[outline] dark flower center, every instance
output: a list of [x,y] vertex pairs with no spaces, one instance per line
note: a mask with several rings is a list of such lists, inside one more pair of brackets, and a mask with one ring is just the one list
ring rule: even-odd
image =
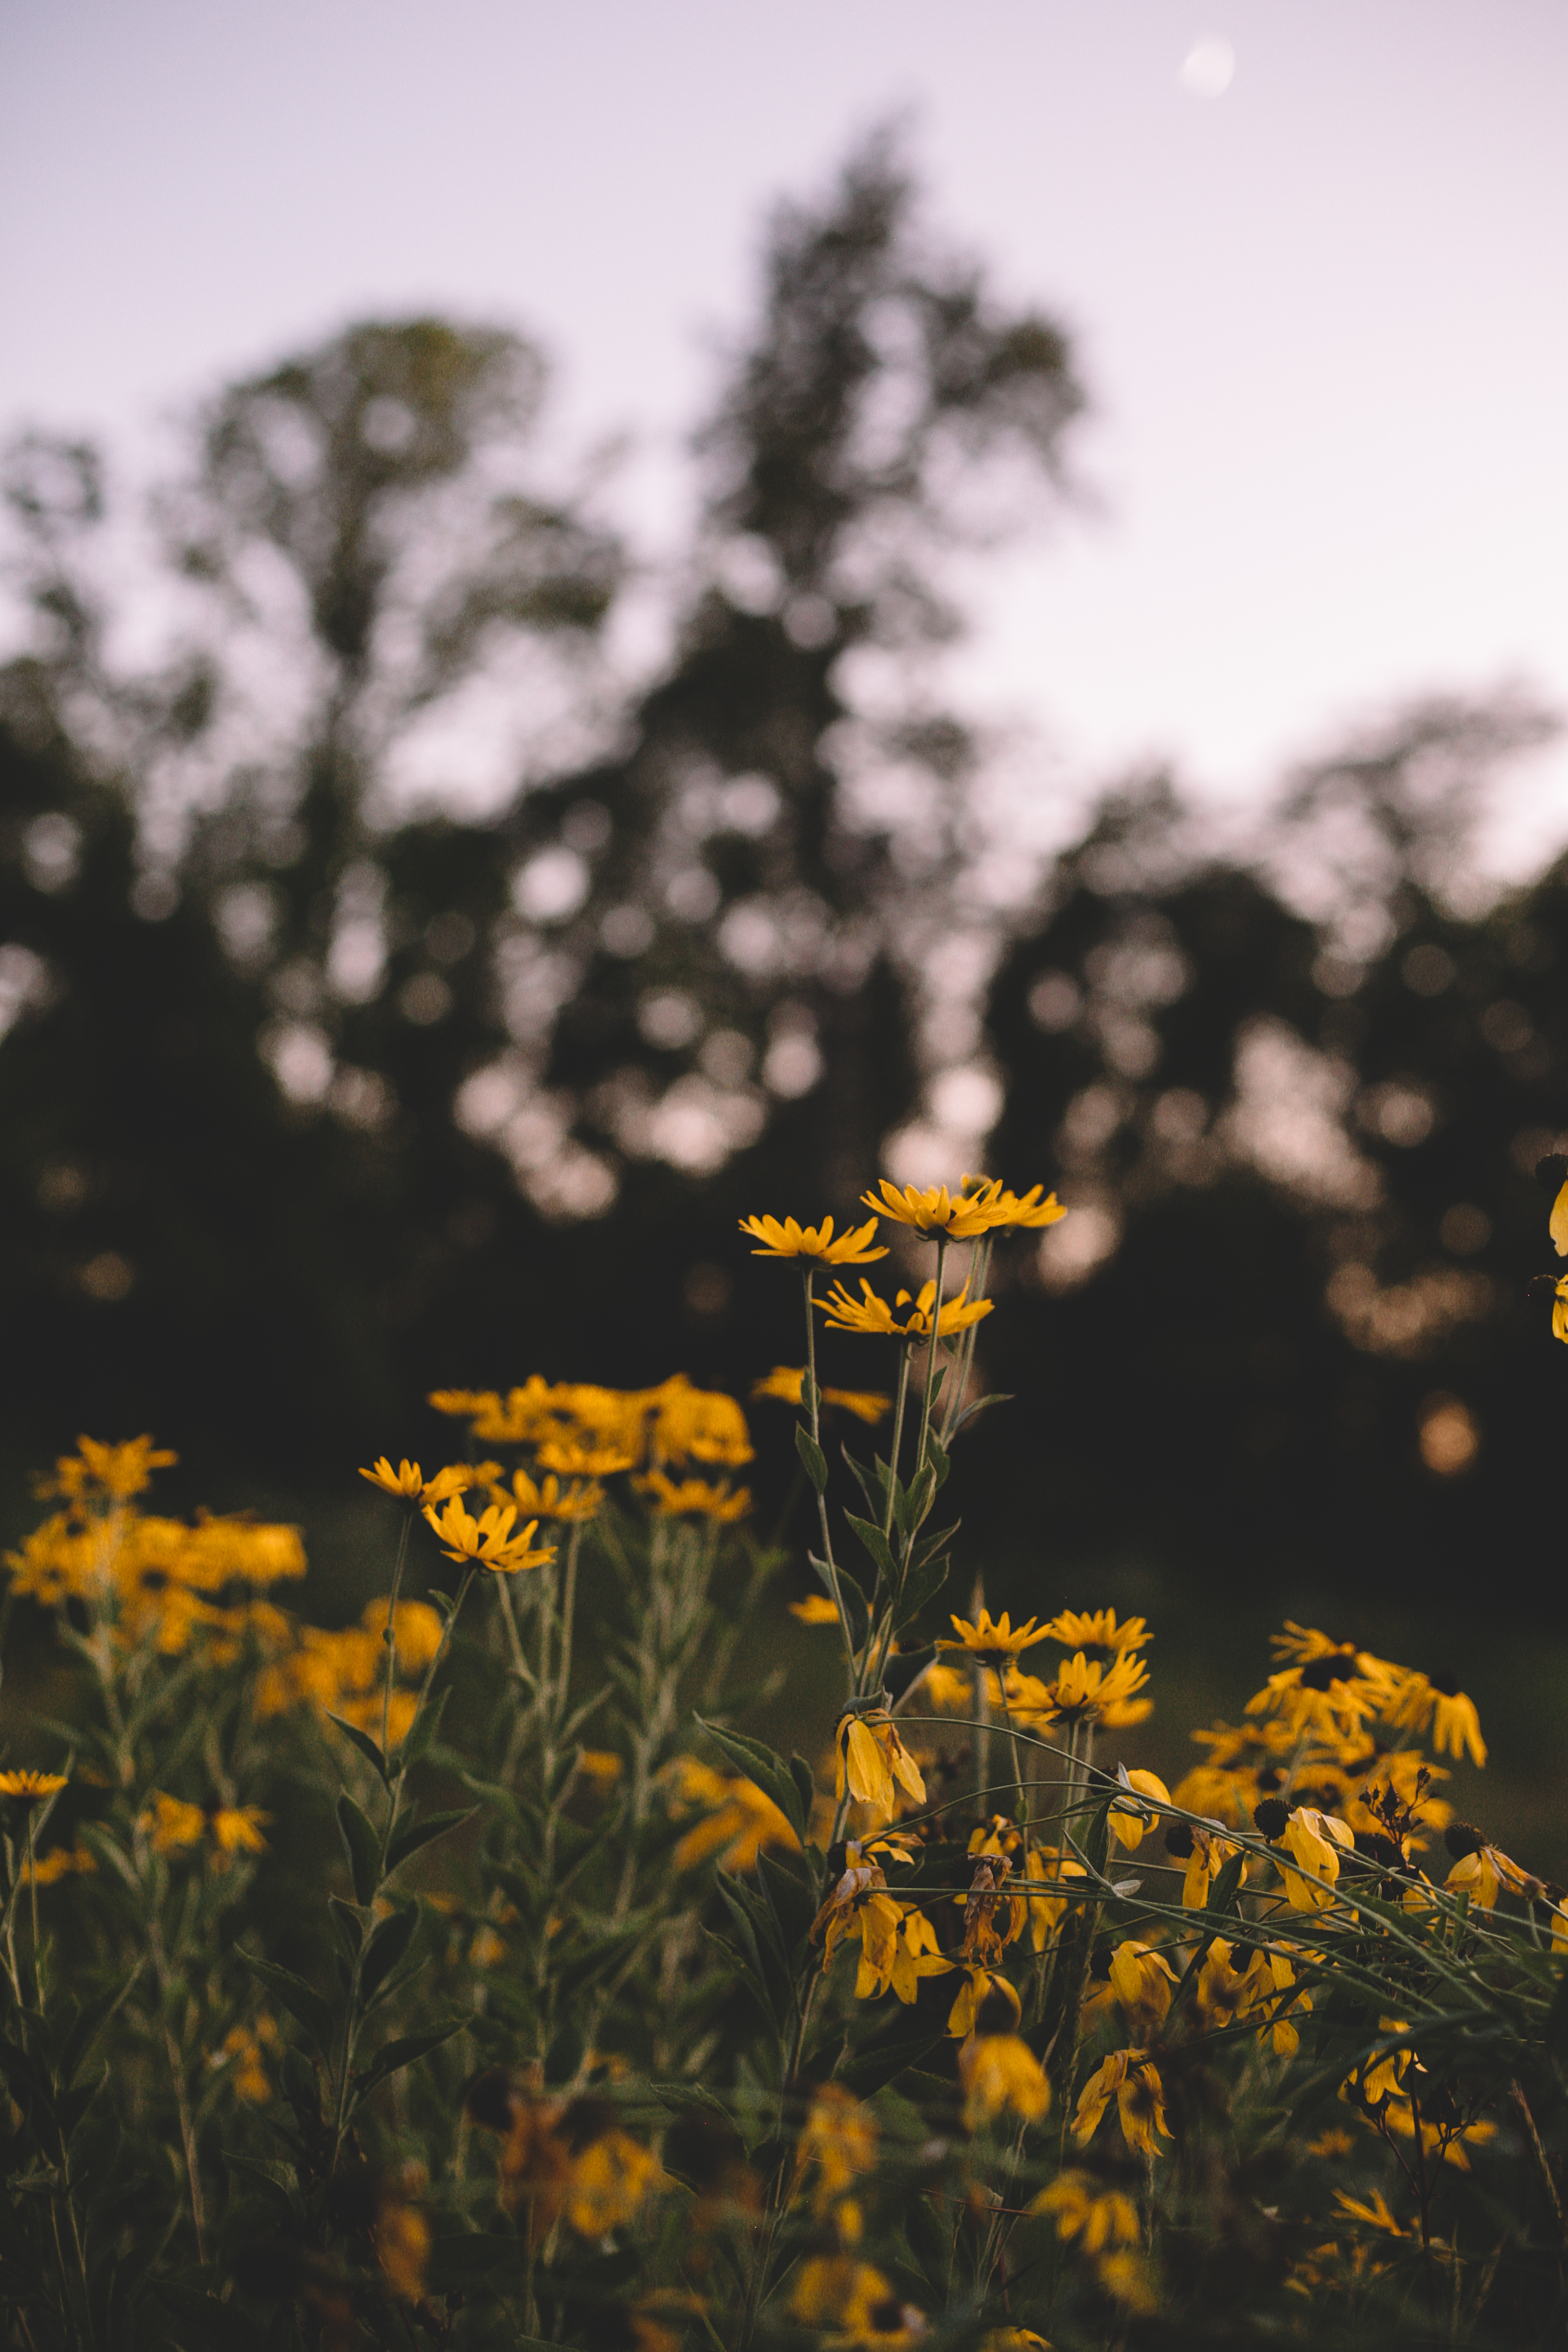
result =
[[1301,1688],[1326,1693],[1336,1681],[1342,1681],[1354,1672],[1355,1653],[1353,1649],[1344,1648],[1310,1660],[1300,1669],[1300,1681]]
[[1429,1675],[1428,1680],[1433,1690],[1443,1696],[1451,1698],[1460,1695],[1461,1686],[1458,1677],[1451,1673],[1441,1673]]
[[1454,1822],[1444,1832],[1444,1843],[1450,1853],[1457,1861],[1481,1851],[1486,1843],[1483,1833],[1474,1825],[1461,1822]]

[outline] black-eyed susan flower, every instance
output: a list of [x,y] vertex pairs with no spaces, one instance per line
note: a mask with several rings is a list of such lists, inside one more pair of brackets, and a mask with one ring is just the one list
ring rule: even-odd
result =
[[661,1471],[652,1470],[634,1483],[653,1497],[655,1514],[660,1517],[700,1516],[717,1524],[731,1524],[747,1515],[752,1508],[752,1492],[743,1486],[731,1493],[727,1480],[714,1484],[690,1476],[677,1483]]
[[68,1784],[66,1776],[35,1771],[12,1769],[0,1772],[0,1797],[31,1807],[56,1794]]
[[1025,1859],[1025,1883],[1032,1947],[1037,1953],[1045,1951],[1070,1905],[1068,1895],[1048,1891],[1068,1880],[1084,1879],[1088,1874],[1085,1866],[1066,1850],[1048,1844],[1030,1846]]
[[1115,1654],[1146,1647],[1152,1636],[1142,1616],[1119,1621],[1115,1609],[1108,1608],[1091,1612],[1062,1611],[1046,1627],[1047,1634],[1068,1651],[1100,1649]]
[[1544,1884],[1485,1840],[1482,1832],[1468,1822],[1455,1822],[1444,1832],[1444,1843],[1455,1862],[1445,1884],[1450,1892],[1468,1893],[1476,1906],[1489,1911],[1494,1908],[1500,1891],[1533,1895],[1542,1893]]
[[925,1235],[958,1240],[975,1238],[990,1230],[994,1221],[991,1212],[1002,1191],[1000,1180],[985,1182],[973,1193],[950,1192],[946,1186],[920,1188],[910,1185],[900,1188],[883,1178],[878,1193],[863,1194],[864,1205]]
[[1061,1664],[1052,1681],[1026,1675],[1010,1691],[1009,1704],[1014,1712],[1033,1722],[1102,1722],[1116,1728],[1142,1719],[1152,1711],[1152,1701],[1139,1696],[1149,1680],[1146,1663],[1129,1651],[1106,1663],[1088,1660],[1081,1651]]
[[967,2128],[973,2133],[1005,2111],[1016,2114],[1026,2122],[1038,2122],[1050,2107],[1050,2086],[1038,2059],[1019,2035],[976,2033],[966,2040],[959,2054],[959,2074],[964,2095],[964,2118]]
[[1413,1669],[1401,1678],[1392,1703],[1385,1709],[1387,1720],[1420,1737],[1429,1731],[1437,1754],[1449,1753],[1458,1758],[1468,1753],[1478,1768],[1486,1766],[1487,1751],[1474,1702],[1460,1687],[1458,1677],[1445,1673],[1430,1676]]
[[532,1520],[513,1535],[517,1513],[515,1505],[490,1505],[476,1518],[468,1513],[458,1497],[453,1495],[439,1511],[426,1504],[422,1513],[440,1540],[445,1556],[508,1575],[552,1562],[555,1556],[554,1547],[530,1548],[539,1522]]
[[964,1979],[948,2019],[947,2032],[951,2038],[966,2041],[978,2031],[987,2033],[1012,2033],[1021,2024],[1022,2004],[1016,1990],[1006,1978],[988,1968],[970,1963],[963,1969]]
[[829,2340],[839,2347],[883,2347],[883,2352],[903,2352],[917,2346],[926,2326],[921,2314],[902,2303],[887,2276],[874,2266],[846,2254],[811,2256],[800,2263],[791,2290],[790,2315],[806,2326],[835,2330]]
[[[826,1298],[818,1301],[829,1327],[865,1335],[928,1340],[931,1336],[934,1312],[937,1338],[948,1338],[979,1321],[994,1308],[992,1299],[969,1301],[967,1282],[956,1296],[944,1300],[936,1313],[935,1283],[928,1280],[916,1296],[900,1289],[890,1308],[863,1277],[860,1286],[863,1296],[860,1303],[854,1302],[842,1284],[836,1285]],[[908,1309],[901,1318],[897,1309]]]
[[877,1217],[834,1238],[834,1218],[828,1214],[818,1227],[803,1226],[792,1217],[780,1221],[771,1216],[752,1216],[740,1220],[740,1229],[762,1244],[752,1254],[774,1258],[798,1257],[833,1265],[867,1264],[888,1255],[886,1246],[870,1246],[879,1222]]
[[726,1392],[700,1390],[682,1375],[676,1376],[648,1394],[650,1456],[656,1461],[678,1465],[689,1460],[737,1468],[755,1457],[742,1406]]
[[605,1489],[595,1482],[574,1480],[564,1485],[555,1473],[546,1473],[537,1482],[521,1468],[514,1473],[509,1489],[493,1486],[490,1490],[498,1501],[504,1501],[509,1492],[520,1513],[566,1523],[582,1523],[593,1519],[604,1505]]
[[679,1842],[673,1857],[676,1868],[683,1871],[716,1853],[722,1867],[746,1874],[756,1869],[758,1853],[767,1846],[798,1852],[800,1841],[782,1811],[749,1778],[724,1776],[694,1757],[675,1758],[661,1775],[669,1788],[671,1810],[678,1819],[685,1812],[697,1811],[705,1816]]
[[1237,1851],[1236,1845],[1223,1835],[1218,1822],[1196,1823],[1175,1820],[1165,1832],[1166,1851],[1185,1864],[1182,1900],[1184,1909],[1206,1908],[1212,1885],[1228,1858]]
[[982,1609],[974,1623],[953,1614],[950,1619],[958,1638],[939,1637],[938,1650],[966,1653],[979,1664],[997,1673],[1003,1672],[1026,1649],[1047,1638],[1048,1629],[1037,1630],[1037,1620],[1032,1617],[1014,1630],[1007,1611],[994,1622],[987,1610]]
[[1058,1222],[1068,1213],[1067,1208],[1058,1201],[1054,1192],[1042,1201],[1043,1183],[1037,1183],[1022,1197],[1001,1186],[1000,1181],[965,1174],[960,1181],[965,1196],[987,1200],[988,1231],[1038,1230]]
[[890,1817],[895,1808],[895,1780],[919,1804],[926,1801],[925,1781],[886,1709],[844,1714],[835,1734],[837,1754],[836,1799],[842,1803],[846,1793]]
[[1163,2105],[1163,2084],[1157,2068],[1146,2052],[1134,2047],[1109,2055],[1082,2090],[1074,2122],[1074,2131],[1080,2146],[1087,2145],[1094,2135],[1112,2097],[1116,2100],[1121,2132],[1128,2146],[1153,2158],[1161,2153],[1154,2135],[1171,2137]]

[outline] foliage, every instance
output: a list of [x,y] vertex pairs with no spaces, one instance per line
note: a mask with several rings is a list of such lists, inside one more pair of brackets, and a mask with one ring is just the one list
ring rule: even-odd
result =
[[[53,1619],[62,1717],[26,1727],[59,1765],[1,1769],[0,2054],[10,2093],[0,2308],[18,2347],[582,2347],[1116,2346],[1262,2340],[1554,2341],[1563,2324],[1564,2000],[1568,1903],[1446,1805],[1442,1754],[1487,1759],[1475,1706],[1460,1686],[1290,1622],[1266,1682],[1178,1783],[1103,1760],[1103,1742],[1151,1713],[1150,1627],[1107,1608],[994,1619],[976,1579],[967,1617],[944,1605],[956,1525],[939,1525],[956,1449],[1004,1404],[973,1386],[980,1307],[996,1256],[1063,1217],[1056,1199],[970,1179],[959,1191],[880,1188],[858,1229],[753,1216],[748,1236],[802,1282],[805,1365],[774,1368],[757,1393],[799,1403],[795,1453],[813,1511],[815,1591],[790,1607],[838,1653],[830,1753],[783,1756],[746,1728],[763,1695],[814,1744],[800,1696],[754,1674],[783,1551],[749,1535],[751,1432],[736,1401],[676,1377],[640,1391],[543,1380],[430,1399],[469,1431],[468,1457],[435,1473],[384,1456],[364,1471],[396,1528],[384,1598],[333,1633],[279,1605],[305,1562],[297,1531],[248,1517],[171,1519],[142,1500],[169,1454],[83,1438],[42,1487],[47,1517],[12,1556],[6,1603]],[[931,1287],[894,1295],[892,1393],[826,1391],[816,1375],[822,1271],[927,1252]],[[1568,1244],[1568,1158],[1545,1163],[1553,1241]],[[415,1543],[435,1562],[427,1599],[406,1591]],[[886,1426],[868,1460],[830,1435]]]

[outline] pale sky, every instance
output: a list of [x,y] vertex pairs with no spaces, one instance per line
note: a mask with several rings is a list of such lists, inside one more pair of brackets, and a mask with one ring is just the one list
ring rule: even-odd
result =
[[[1236,803],[1260,796],[1285,764],[1413,693],[1522,681],[1568,709],[1568,7],[1542,0],[795,0],[788,9],[747,0],[0,0],[6,137],[0,153],[0,421],[91,428],[135,452],[168,410],[355,317],[433,309],[521,326],[557,361],[556,420],[572,443],[629,427],[640,446],[624,491],[634,520],[654,540],[680,509],[677,443],[715,383],[714,341],[748,320],[762,211],[777,194],[817,194],[857,133],[901,109],[940,232],[986,258],[1008,296],[1052,308],[1070,327],[1097,410],[1077,449],[1094,501],[992,579],[959,682],[973,711],[1027,724],[1044,742],[1039,776],[1093,778],[1164,754],[1204,793]],[[1488,854],[1514,871],[1568,839],[1568,753],[1560,747],[1519,771],[1491,829]]]

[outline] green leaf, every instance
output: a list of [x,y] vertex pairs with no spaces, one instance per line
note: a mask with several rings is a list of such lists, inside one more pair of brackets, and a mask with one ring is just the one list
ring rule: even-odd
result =
[[452,1810],[426,1816],[413,1822],[395,1838],[388,1857],[388,1873],[396,1868],[412,1854],[460,1823],[472,1819],[480,1808],[476,1806]]
[[270,2191],[281,2195],[292,2211],[297,2185],[297,2178],[294,2167],[273,2158],[264,2158],[224,2149],[223,2161],[230,2170],[255,2180]]
[[825,1492],[827,1482],[827,1466],[821,1448],[804,1424],[796,1423],[795,1439],[797,1454],[809,1479],[819,1496]]
[[84,2002],[60,2044],[57,2064],[60,2082],[69,2084],[95,2038],[132,1991],[141,1973],[141,1961],[121,1979],[91,2000]]
[[876,1566],[879,1580],[885,1582],[889,1591],[897,1591],[899,1572],[890,1546],[879,1527],[846,1511],[845,1520]]
[[242,1946],[236,1946],[236,1957],[268,1988],[310,2035],[322,2057],[330,2059],[336,2036],[335,2021],[329,2003],[314,1988],[292,1971],[248,1953]]
[[367,2002],[405,1956],[420,1925],[421,1914],[417,1903],[412,1903],[378,1923],[367,1948],[361,1970],[361,1996]]
[[380,1837],[364,1812],[345,1790],[338,1798],[335,1814],[349,1864],[356,1900],[364,1908],[373,1903],[382,1880]]
[[129,1886],[140,1893],[139,1883],[133,1863],[109,1832],[99,1824],[85,1822],[80,1825],[79,1834],[97,1861],[121,1878]]
[[328,1709],[327,1713],[330,1719],[372,1765],[384,1786],[390,1786],[387,1766],[378,1743],[361,1728]]
[[943,1552],[926,1559],[918,1567],[912,1566],[893,1612],[893,1628],[897,1633],[917,1618],[921,1611],[942,1590],[947,1580],[949,1563]]
[[356,2070],[355,2078],[358,2098],[363,2099],[375,2086],[465,2030],[470,2021],[465,2015],[420,2032],[397,2038],[385,2043],[363,2070]]
[[950,1462],[948,1454],[934,1430],[928,1432],[927,1444],[927,1454],[934,1469],[934,1489],[940,1489],[950,1474]]
[[694,1720],[728,1759],[781,1810],[804,1845],[809,1816],[809,1806],[803,1799],[802,1788],[792,1769],[777,1753],[765,1745],[695,1716]]
[[983,1412],[994,1405],[1014,1400],[1012,1394],[1002,1392],[992,1392],[975,1401],[962,1411],[955,1419],[949,1433],[950,1444],[963,1427]]
[[849,1623],[852,1639],[858,1648],[863,1646],[869,1630],[870,1612],[867,1599],[854,1577],[842,1565],[831,1570],[826,1562],[808,1550],[807,1559],[830,1596],[834,1594],[836,1574],[839,1596]]
[[363,1939],[363,1925],[356,1910],[334,1894],[328,1896],[329,1911],[350,1959],[357,1957]]
[[893,2030],[857,2053],[837,2068],[834,2079],[860,2097],[868,2096],[940,2047],[946,2037],[921,2020],[896,2020]]
[[[789,1769],[799,1796],[802,1817],[805,1824],[809,1823],[815,1802],[816,1791],[815,1777],[810,1764],[797,1753],[792,1753]],[[803,1830],[802,1836],[805,1843],[805,1833]]]

